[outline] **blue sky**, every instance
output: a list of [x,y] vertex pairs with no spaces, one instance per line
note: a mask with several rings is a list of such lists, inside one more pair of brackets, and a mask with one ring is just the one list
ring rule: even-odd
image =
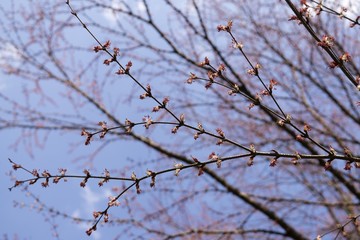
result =
[[[14,148],[14,145],[22,134],[21,130],[9,128],[0,131],[1,142],[0,147],[0,197],[0,212],[4,215],[1,219],[0,238],[7,234],[10,240],[16,236],[20,239],[49,239],[53,238],[51,226],[46,220],[48,213],[44,212],[36,213],[36,209],[27,206],[31,206],[35,200],[19,189],[7,190],[13,183],[6,174],[12,169],[8,157],[30,169],[34,168],[42,170],[46,169],[52,172],[56,172],[58,168],[64,167],[68,169],[68,173],[80,174],[83,169],[82,162],[76,160],[90,154],[101,145],[101,141],[94,141],[90,146],[86,147],[81,144],[77,147],[71,147],[77,143],[83,143],[84,139],[80,136],[80,132],[52,133],[46,136],[41,133],[39,137],[46,137],[43,148],[34,147],[29,151],[28,146],[21,142]],[[79,187],[80,180],[70,180],[66,183],[60,183],[56,186],[52,185],[44,190],[39,184],[28,189],[51,207],[54,207],[61,212],[65,212],[75,217],[92,218],[92,211],[104,209],[104,202],[111,193],[111,185],[99,189],[95,184],[90,184],[84,189]],[[124,146],[121,141],[108,146],[94,160],[100,175],[104,168],[110,164],[120,164],[125,156],[130,156],[134,159],[138,158],[153,157],[149,152],[142,152],[143,148],[134,142]],[[61,217],[56,217],[55,222],[59,227],[60,239],[85,239],[85,230],[90,226],[74,223]],[[27,83],[0,73],[0,92],[17,100],[23,99],[22,89],[27,87]],[[16,50],[10,43],[5,43],[0,49],[0,59],[11,58],[16,65],[18,58]],[[74,33],[82,44],[93,47],[93,41],[85,31],[79,31]],[[110,232],[98,230],[88,239],[107,239],[112,236]],[[49,85],[47,90],[56,96],[56,100],[62,100],[58,92],[57,85]],[[111,12],[102,12],[100,17],[109,20],[111,25],[115,19]],[[140,1],[135,1],[138,11],[145,11]],[[44,108],[48,110],[61,111],[61,107],[52,109],[51,104]],[[131,87],[131,83],[127,83],[120,91],[126,91]],[[29,177],[19,170],[15,176]],[[86,112],[90,115],[95,114],[90,107]],[[2,1],[1,5],[7,8],[6,1]],[[92,117],[94,123],[100,120],[95,117]],[[29,138],[28,143],[32,145],[33,138]],[[119,5],[119,1],[112,1],[115,5]],[[19,207],[13,208],[15,201]],[[159,6],[158,11],[163,10]],[[67,10],[66,5],[63,10]],[[23,203],[25,207],[20,207]]]
[[[6,217],[1,219],[0,239],[6,236],[10,239],[17,237],[21,239],[50,239],[54,238],[51,225],[47,220],[49,216],[47,211],[37,212],[38,205],[34,203],[34,199],[19,188],[15,188],[11,192],[7,189],[13,185],[8,174],[12,170],[8,158],[30,169],[48,170],[52,173],[56,173],[58,168],[67,168],[69,174],[81,174],[84,168],[82,162],[101,145],[101,141],[96,140],[89,146],[83,146],[84,138],[80,136],[80,130],[66,133],[53,132],[48,135],[38,133],[40,140],[45,139],[41,147],[36,146],[33,136],[24,141],[20,140],[24,132],[18,129],[10,128],[0,131],[1,142],[0,147],[0,167],[1,171],[0,191],[1,199],[0,210]],[[112,194],[111,187],[106,185],[100,190],[95,181],[84,188],[79,187],[80,179],[70,180],[65,183],[60,183],[56,186],[52,184],[47,188],[43,188],[38,184],[31,186],[28,190],[43,201],[47,206],[68,214],[74,217],[79,217],[92,220],[92,211],[103,209],[106,205],[106,199]],[[120,166],[118,161],[125,161],[125,156],[130,156],[134,159],[143,158],[144,154],[151,158],[150,152],[133,151],[140,148],[136,143],[124,145],[120,143],[113,143],[93,159],[98,170],[97,174],[101,174],[104,168],[110,166],[112,162]],[[0,92],[23,104],[24,99],[23,89],[30,89],[32,85],[15,77],[6,75],[0,72]],[[60,239],[82,239],[86,236],[85,232],[91,224],[76,224],[72,221],[61,217],[55,217],[52,222],[57,225]],[[41,107],[46,111],[67,111],[66,102],[61,102],[61,95],[58,90],[58,85],[49,83],[45,90],[61,105],[53,106],[49,104]],[[13,62],[13,66],[19,66],[19,54],[14,46],[9,42],[0,48],[0,60]],[[89,47],[89,51],[92,55],[91,47],[96,45],[93,40],[86,32],[81,30],[71,33],[75,43]],[[88,239],[108,239],[106,231],[98,230]],[[111,25],[114,18],[112,13],[104,12],[95,16],[109,20]],[[17,170],[14,175],[21,180],[30,177],[21,170]],[[122,84],[122,88],[117,90],[127,92],[133,83],[128,81]],[[143,7],[139,0],[135,4],[139,11],[144,11]],[[83,114],[91,115],[94,113],[91,108]],[[96,115],[92,118],[94,124],[99,120]],[[1,2],[4,9],[10,6]],[[64,3],[64,12],[69,10]],[[123,156],[116,156],[120,151]],[[100,59],[99,66],[103,68]],[[80,145],[74,149],[73,145]],[[21,2],[26,6],[27,2]],[[116,5],[116,1],[111,1]],[[77,23],[73,17],[73,22]]]
[[[8,157],[30,169],[36,168],[42,170],[46,169],[56,173],[58,168],[63,167],[68,169],[68,173],[81,174],[83,167],[73,161],[80,156],[86,156],[94,150],[83,145],[83,139],[80,135],[80,131],[61,134],[54,132],[48,136],[42,148],[34,147],[29,151],[28,146],[22,141],[16,144],[22,134],[21,130],[10,128],[0,131],[1,142],[0,147],[0,166],[1,172],[0,179],[0,193],[1,199],[0,210],[4,216],[1,221],[0,239],[4,239],[6,234],[9,239],[50,239],[54,238],[51,226],[47,221],[48,215],[46,211],[37,213],[37,205],[33,205],[35,201],[19,188],[14,189],[10,192],[8,188],[14,184],[7,175],[11,169],[11,165],[8,161]],[[110,189],[107,185],[100,190],[94,183],[83,189],[79,187],[80,180],[70,180],[66,183],[60,183],[56,186],[51,186],[45,189],[38,184],[28,189],[51,207],[75,217],[92,219],[92,211],[103,209],[105,200],[111,195]],[[76,224],[72,221],[58,217],[53,219],[55,224],[59,226],[60,239],[82,239],[86,236],[85,232],[89,225],[81,224]],[[0,73],[0,90],[2,94],[18,100],[23,99],[22,89],[30,87],[26,82]],[[12,60],[17,67],[19,58],[16,50],[11,43],[7,43],[0,48],[1,59]],[[92,41],[85,32],[78,32],[79,38],[84,39],[83,43],[91,45]],[[88,239],[106,239],[105,234],[98,231]],[[28,178],[29,176],[20,170],[14,174],[20,178]],[[46,91],[56,93],[56,85],[49,85]],[[81,147],[76,148],[70,152],[71,143],[81,143]],[[111,157],[111,150],[107,154],[98,156],[105,159]],[[29,138],[26,142],[33,146],[34,138]],[[3,1],[1,5],[6,8],[7,4]],[[46,136],[40,133],[40,138]],[[64,10],[68,11],[65,3]],[[97,147],[95,142],[92,147]],[[29,2],[23,2],[26,6]],[[57,100],[61,99],[58,94]]]

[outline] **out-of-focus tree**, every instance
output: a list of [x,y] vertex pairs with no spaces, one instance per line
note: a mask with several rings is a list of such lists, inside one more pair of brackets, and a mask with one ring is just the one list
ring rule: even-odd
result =
[[[1,93],[1,129],[16,128],[22,130],[17,144],[23,143],[31,156],[33,149],[45,143],[47,134],[65,134],[73,136],[77,148],[93,149],[92,154],[76,162],[86,170],[75,175],[70,174],[63,165],[59,172],[43,170],[17,159],[10,160],[17,173],[14,187],[36,184],[56,188],[54,184],[63,181],[78,182],[82,188],[95,181],[100,186],[114,184],[112,195],[102,209],[90,209],[89,216],[94,217],[86,234],[100,231],[103,222],[114,227],[114,235],[160,239],[184,238],[209,239],[311,239],[334,238],[355,239],[360,236],[358,217],[360,213],[360,180],[358,170],[360,166],[360,68],[359,18],[353,13],[360,7],[358,1],[349,1],[347,10],[341,1],[216,0],[212,1],[191,0],[185,1],[116,1],[88,0],[81,1],[42,1],[23,3],[14,1],[11,6],[2,8],[2,51],[10,52],[0,62],[4,74],[24,82],[20,98]],[[124,147],[101,163],[106,169],[99,169],[97,157],[107,146],[120,143]],[[47,204],[35,197],[45,212]],[[28,175],[18,177],[21,170]],[[72,217],[59,212],[59,216]]]

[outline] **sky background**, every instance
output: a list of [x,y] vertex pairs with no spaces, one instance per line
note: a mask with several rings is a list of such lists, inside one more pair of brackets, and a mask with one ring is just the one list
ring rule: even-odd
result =
[[[1,171],[0,178],[0,210],[6,217],[0,219],[0,239],[55,239],[52,226],[56,224],[60,239],[106,239],[113,238],[114,234],[103,229],[95,232],[88,238],[84,232],[93,224],[75,223],[71,220],[60,217],[52,218],[48,211],[39,211],[32,195],[39,197],[46,206],[70,215],[76,217],[93,220],[92,214],[93,210],[102,210],[106,206],[108,197],[114,195],[111,191],[112,185],[106,185],[100,189],[95,181],[91,182],[84,188],[79,187],[80,180],[69,179],[67,183],[62,182],[57,185],[50,184],[49,188],[42,188],[39,183],[31,186],[28,193],[20,188],[16,188],[11,191],[7,189],[15,183],[9,177],[11,166],[8,160],[10,158],[14,161],[21,164],[31,170],[35,168],[41,171],[46,169],[53,173],[57,172],[57,168],[67,168],[67,174],[81,174],[84,168],[79,159],[86,157],[101,145],[96,141],[92,142],[91,146],[83,146],[84,139],[79,132],[61,133],[55,132],[48,135],[39,134],[46,139],[42,147],[34,147],[33,137],[24,142],[19,140],[22,134],[21,129],[1,129],[0,134],[1,143],[0,148],[0,167]],[[120,152],[125,155],[130,155],[134,158],[150,154],[146,152],[133,151],[139,148],[136,143],[125,146],[115,143],[96,156],[95,160],[98,170],[97,174],[100,175],[105,167],[110,165],[108,160],[105,164],[102,160],[107,159],[120,160],[115,156]],[[0,92],[7,96],[16,97],[20,102],[24,100],[22,90],[30,86],[20,79],[0,73]],[[20,65],[17,50],[11,43],[7,42],[0,47],[0,61],[12,61],[14,66]],[[91,37],[84,31],[71,32],[74,40],[85,46],[89,46],[89,52],[92,52],[91,47],[96,45]],[[93,17],[101,21],[106,20],[110,26],[115,25],[116,17],[111,11],[102,11],[100,15],[94,13]],[[145,10],[141,1],[132,1],[139,13]],[[15,174],[18,179],[25,179],[30,176],[19,169]],[[10,8],[10,2],[2,1],[0,5],[5,9]],[[115,8],[121,6],[121,1],[114,0],[110,1]],[[56,93],[56,85],[50,85],[47,91]],[[29,1],[21,1],[22,7],[26,7]],[[61,96],[53,94],[57,97],[53,100],[61,102]],[[64,3],[63,10],[70,11]],[[127,93],[126,84],[123,90]],[[95,117],[93,122],[100,121]],[[78,24],[77,20],[73,19],[74,23]],[[91,108],[87,114],[92,114]],[[75,144],[81,146],[73,148]],[[33,148],[29,149],[30,144]]]
[[[36,206],[32,207],[34,199],[19,188],[14,189],[10,192],[8,188],[14,184],[8,175],[11,168],[8,158],[29,168],[46,169],[52,172],[56,172],[58,168],[66,167],[69,173],[82,173],[82,166],[74,161],[80,156],[85,156],[94,150],[81,146],[69,151],[72,143],[83,142],[80,132],[74,136],[74,132],[64,134],[52,133],[46,138],[45,145],[41,148],[32,148],[32,156],[23,143],[13,147],[21,134],[20,130],[14,129],[1,129],[0,134],[0,210],[2,216],[0,223],[0,239],[53,239],[53,233],[51,228],[52,224],[57,224],[61,239],[109,239],[111,232],[103,231],[97,231],[89,238],[85,237],[85,231],[90,225],[77,224],[70,220],[59,217],[52,219],[46,211],[38,211]],[[70,180],[66,183],[60,183],[56,186],[52,185],[44,190],[39,183],[29,188],[32,193],[41,198],[48,206],[77,217],[92,219],[92,210],[104,208],[104,202],[111,193],[111,185],[99,189],[95,183],[83,188],[79,187],[80,180]],[[0,72],[0,92],[8,96],[15,96],[22,100],[22,88],[26,87],[23,82],[19,81]],[[106,164],[101,163],[101,159],[115,158],[119,149],[127,154],[133,153],[133,149],[137,148],[136,144],[126,147],[115,144],[97,156],[96,162],[99,166],[100,172]],[[0,62],[10,58],[16,63],[18,56],[15,48],[9,43],[3,43],[0,48]],[[79,39],[90,46],[92,41],[86,32],[77,32]],[[98,16],[111,22],[116,20],[116,16],[106,10]],[[133,1],[139,12],[144,11],[144,7],[140,1]],[[113,6],[121,6],[121,1],[112,0]],[[1,1],[0,5],[5,8],[9,6],[7,1]],[[29,177],[18,170],[16,176]],[[99,146],[96,142],[90,146],[95,148]],[[349,4],[350,0],[343,0],[345,5]],[[142,153],[136,153],[133,157],[141,156]],[[160,5],[157,10],[161,13],[162,9]],[[27,0],[22,4],[30,4]],[[68,10],[64,3],[64,11]],[[357,9],[354,5],[353,9]]]

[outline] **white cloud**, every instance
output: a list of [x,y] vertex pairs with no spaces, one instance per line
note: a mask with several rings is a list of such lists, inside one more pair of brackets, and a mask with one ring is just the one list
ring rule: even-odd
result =
[[16,65],[20,64],[21,56],[21,55],[18,49],[12,44],[8,42],[1,47],[0,48],[0,66],[9,65],[13,66]]
[[[359,10],[360,3],[359,1],[349,0],[340,0],[339,2],[338,0],[340,6],[346,7],[352,10],[353,11],[358,13],[360,9]],[[337,0],[334,0],[332,1],[337,2]]]
[[[109,4],[109,8],[107,8],[102,11],[102,15],[110,22],[112,23],[116,23],[117,19],[118,21],[120,16],[119,13],[115,11],[119,9],[126,9],[126,7],[123,0],[112,0],[110,6]],[[138,14],[142,14],[146,12],[146,7],[143,1],[139,0],[138,1],[130,2],[129,6],[134,8],[133,9],[133,10],[137,10]]]
[[360,1],[348,0],[329,0],[324,3],[325,5],[330,7],[339,12],[340,11],[341,11],[340,7],[345,7],[347,10],[348,11],[344,13],[346,17],[355,18],[360,14]]
[[343,7],[344,7],[348,9],[348,11],[345,15],[351,18],[356,18],[359,14],[360,16],[360,1],[342,0],[338,3]]
[[[0,47],[0,68],[1,68],[6,71],[9,67],[15,68],[19,66],[20,65],[21,55],[18,49],[12,44],[8,42],[7,42]],[[7,86],[7,85],[5,81],[5,77],[1,77],[0,80],[0,91],[6,90]],[[1,73],[0,76],[2,75]]]
[[123,3],[123,1],[119,0],[112,0],[109,8],[103,10],[102,14],[109,22],[114,23],[118,20],[119,16],[119,14],[115,11],[113,10],[123,9],[125,7]]
[[144,1],[138,1],[136,5],[137,9],[140,13],[144,13],[146,11],[146,7],[143,2]]
[[83,199],[85,203],[87,209],[95,209],[97,203],[103,198],[103,194],[100,194],[91,190],[92,189],[88,186],[85,186],[87,187],[84,187],[84,191],[81,196]]
[[[348,11],[344,13],[344,15],[350,18],[356,18],[359,14],[360,16],[360,1],[346,0],[330,0],[323,2],[324,5],[338,12],[342,10],[341,9],[340,7],[345,7],[347,10]],[[315,15],[315,11],[311,11],[311,15]],[[313,3],[313,4],[311,5],[315,7],[318,4]]]
[[[92,212],[107,207],[100,204],[99,206],[99,203],[103,203],[103,200],[108,198],[111,194],[111,190],[109,189],[104,188],[101,192],[97,191],[93,191],[89,186],[87,186],[82,189],[84,190],[80,192],[80,195],[83,200],[82,202],[84,203],[81,209],[77,209],[77,210],[73,212],[72,216],[75,218],[80,218],[81,216],[85,216],[82,218],[87,218],[92,217]],[[83,222],[78,224],[78,227],[85,232],[85,231],[91,227],[92,226],[88,224]],[[91,235],[91,237],[95,240],[101,239],[101,235],[99,231],[94,231]]]
[[[91,227],[91,226],[83,222],[82,222],[77,225],[81,230],[85,232],[87,230]],[[94,231],[91,235],[91,236],[94,240],[98,240],[101,239],[101,235],[100,232],[96,231]],[[77,210],[73,212],[72,217],[75,218],[80,218],[80,210]]]

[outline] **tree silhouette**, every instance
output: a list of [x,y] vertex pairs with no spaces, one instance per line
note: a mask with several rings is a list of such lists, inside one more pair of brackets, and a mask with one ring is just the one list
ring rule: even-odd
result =
[[[357,173],[360,163],[360,120],[359,101],[360,80],[359,19],[352,11],[355,1],[347,9],[336,3],[321,1],[234,1],[230,0],[200,1],[110,1],[90,0],[78,1],[29,3],[29,7],[23,9],[21,18],[16,13],[17,5],[1,9],[8,22],[2,25],[4,35],[1,40],[12,49],[12,60],[0,61],[4,73],[27,81],[21,100],[1,93],[2,102],[1,129],[22,129],[17,144],[23,141],[31,156],[33,148],[47,142],[47,133],[72,135],[74,149],[89,149],[93,151],[76,162],[85,170],[71,174],[64,165],[57,172],[32,166],[23,160],[10,158],[13,169],[14,186],[9,189],[21,186],[35,199],[41,211],[55,211],[29,190],[29,185],[56,188],[55,184],[79,184],[82,189],[94,183],[100,187],[115,186],[102,209],[89,209],[89,219],[78,219],[58,209],[52,217],[60,216],[81,222],[90,223],[86,233],[90,235],[104,226],[115,226],[111,229],[118,237],[166,239],[183,238],[224,239],[356,239],[360,234],[358,219],[360,212],[360,180]],[[99,164],[99,155],[115,143],[118,149]]]

